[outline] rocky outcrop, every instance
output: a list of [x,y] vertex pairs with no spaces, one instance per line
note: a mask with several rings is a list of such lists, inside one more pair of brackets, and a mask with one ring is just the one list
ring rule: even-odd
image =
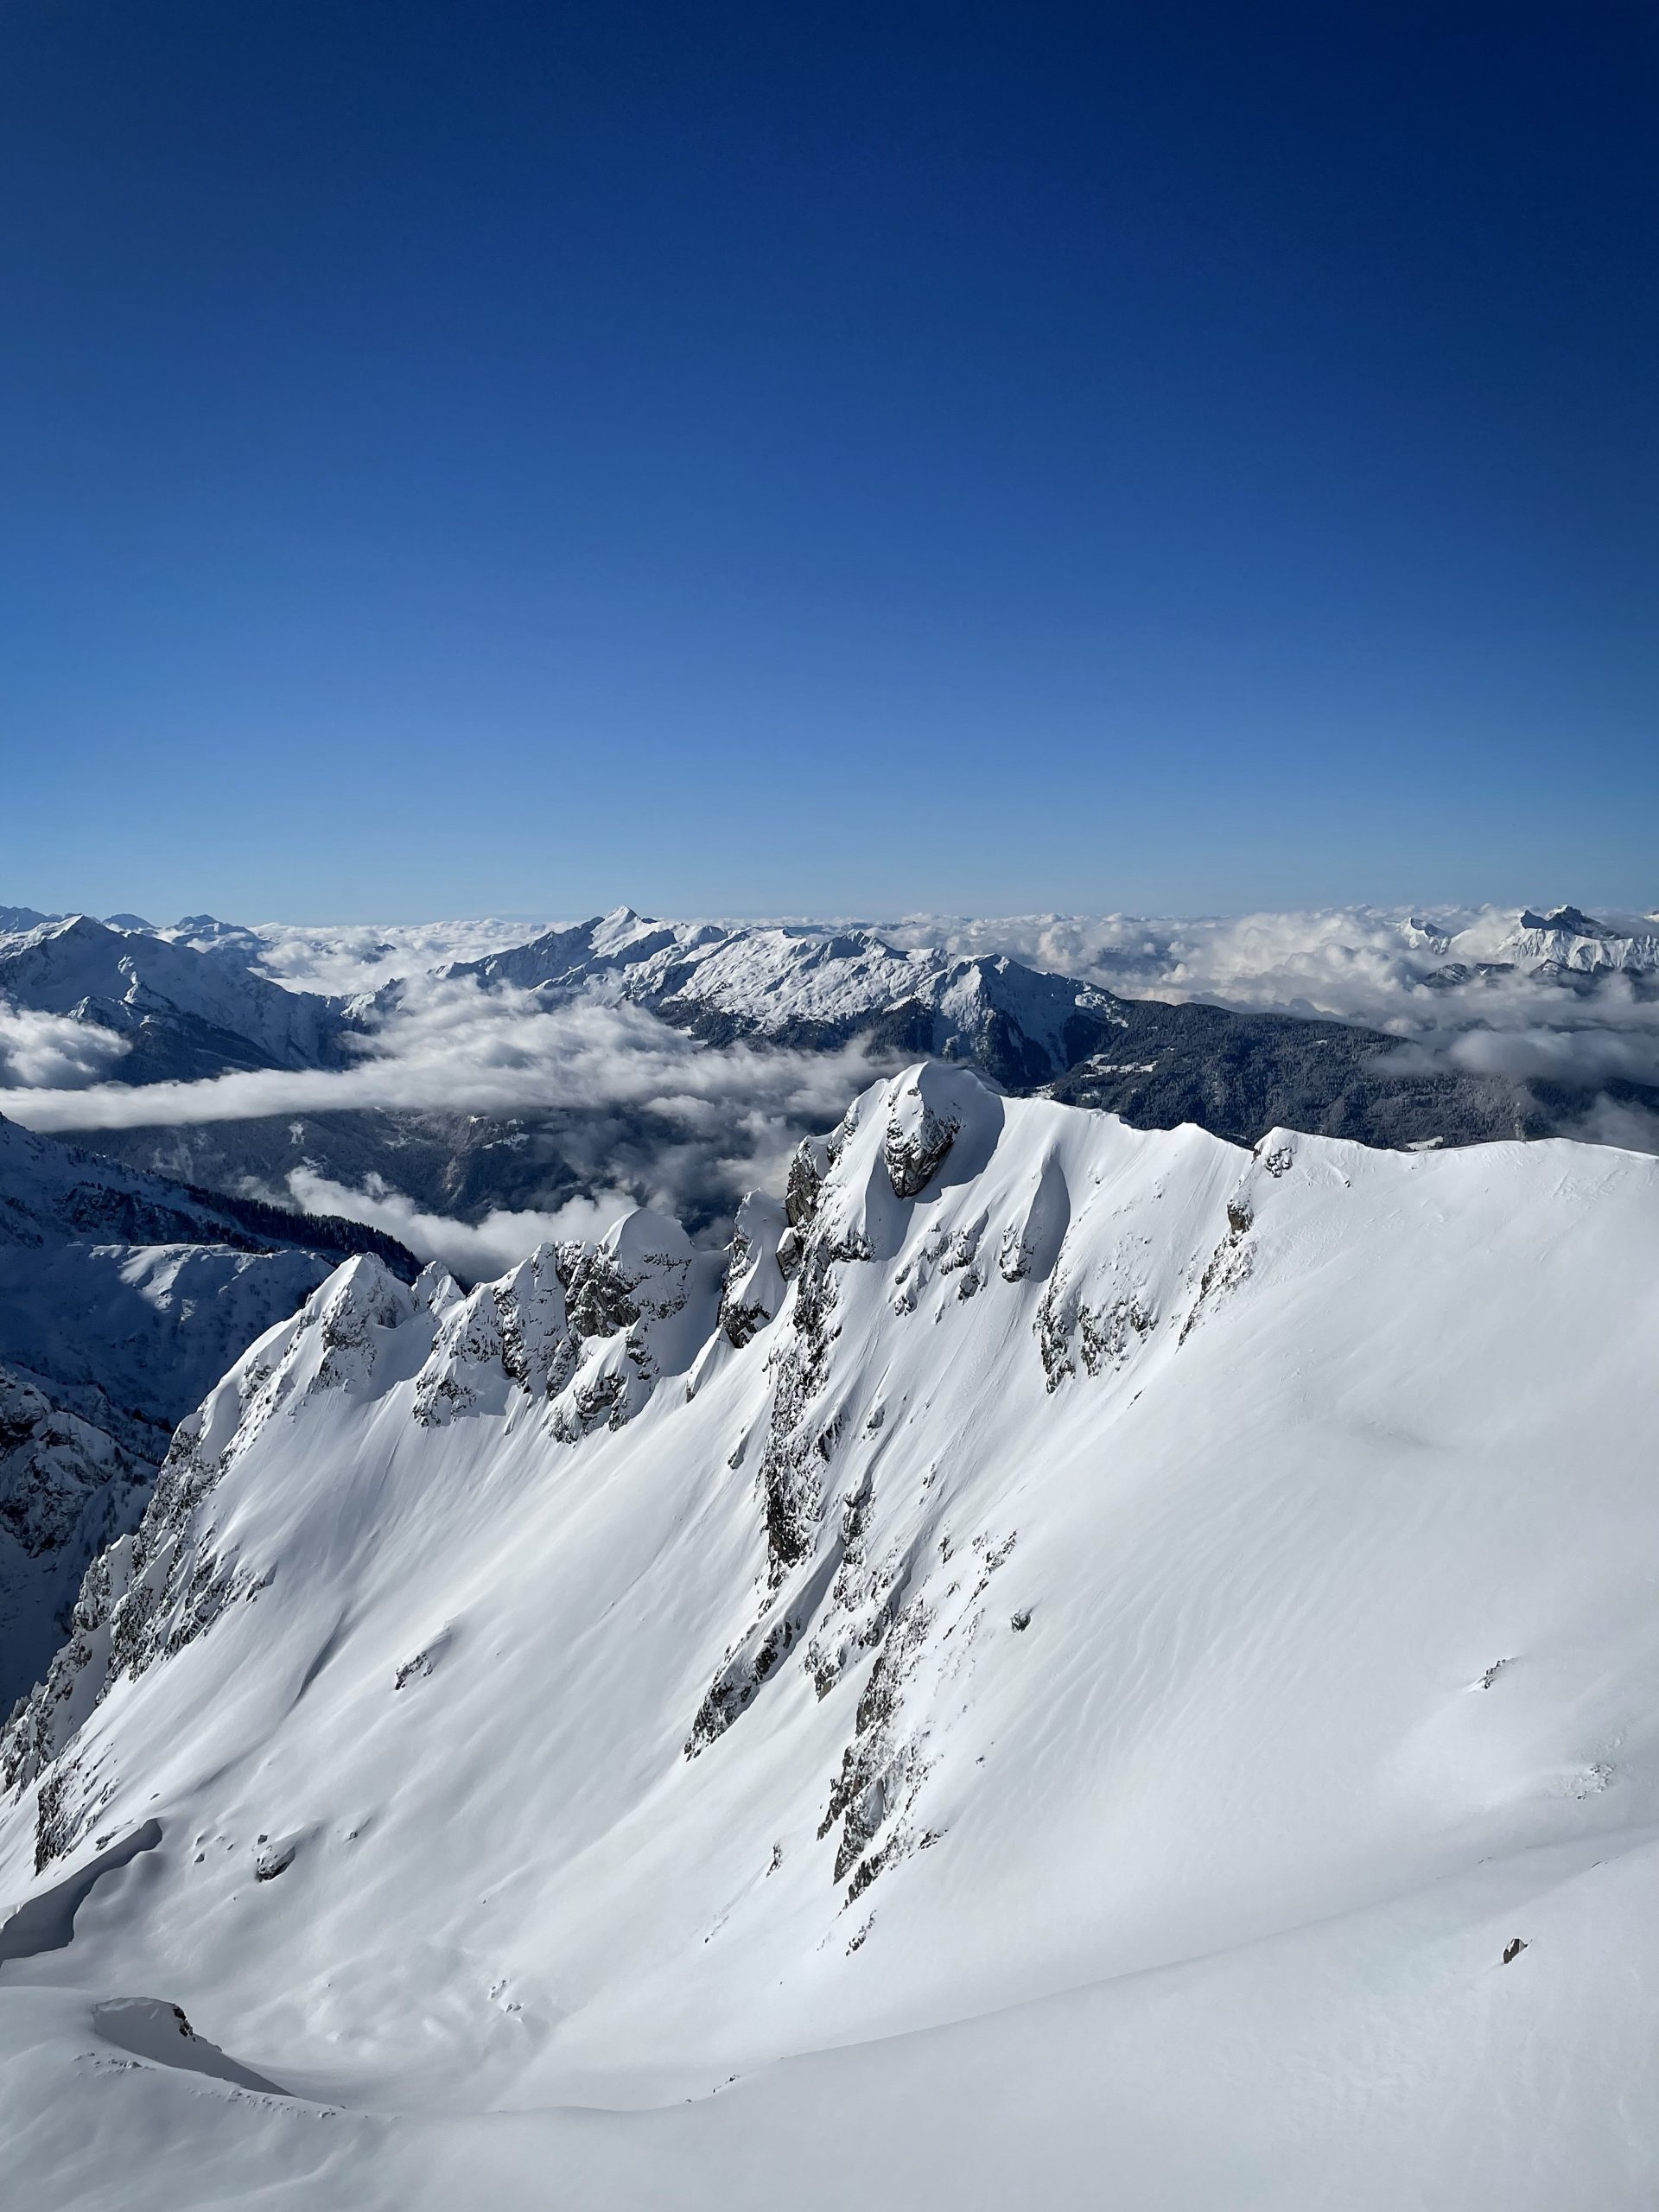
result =
[[719,1313],[720,1326],[733,1348],[741,1349],[779,1312],[787,1287],[778,1259],[780,1243],[791,1228],[785,1209],[761,1192],[750,1192],[740,1206],[728,1255]]
[[961,1123],[948,1109],[935,1106],[923,1092],[923,1075],[919,1074],[889,1099],[882,1149],[894,1195],[901,1198],[913,1198],[924,1190],[947,1158]]

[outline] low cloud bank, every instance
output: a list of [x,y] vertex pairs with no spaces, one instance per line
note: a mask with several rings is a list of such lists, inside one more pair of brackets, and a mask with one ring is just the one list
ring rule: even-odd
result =
[[[804,1132],[830,1128],[858,1090],[890,1065],[855,1046],[828,1055],[704,1045],[634,1007],[589,1001],[550,1008],[524,991],[420,973],[421,966],[523,940],[525,925],[483,921],[375,931],[261,929],[265,972],[308,988],[353,989],[397,973],[410,980],[343,1069],[230,1073],[204,1081],[130,1086],[111,1080],[127,1039],[71,1017],[0,1007],[0,1111],[30,1128],[97,1141],[99,1132],[175,1130],[181,1163],[159,1166],[191,1176],[192,1131],[224,1130],[209,1178],[234,1171],[236,1123],[293,1119],[296,1139],[260,1151],[256,1176],[265,1196],[373,1224],[470,1278],[498,1273],[543,1239],[600,1234],[632,1204],[658,1205],[714,1236],[746,1187],[780,1188],[789,1153]],[[1397,1039],[1402,1063],[1580,1089],[1585,1097],[1573,1133],[1594,1141],[1659,1152],[1659,1116],[1608,1087],[1659,1084],[1659,976],[1616,973],[1553,983],[1519,968],[1484,976],[1448,972],[1502,957],[1514,910],[1438,908],[1430,915],[1358,908],[1193,920],[1041,916],[996,920],[916,917],[878,928],[891,943],[1014,957],[1122,994],[1356,1020]],[[463,1179],[417,1172],[405,1150],[406,1189],[397,1188],[399,1146],[332,1149],[302,1133],[315,1118],[355,1113],[407,1114],[514,1123],[524,1135],[483,1131],[481,1153],[458,1128],[454,1158],[472,1174],[473,1204],[454,1196]],[[1650,916],[1602,916],[1635,938],[1655,931]]]
[[552,925],[489,918],[411,925],[303,927],[277,924],[259,925],[251,932],[264,947],[253,964],[270,979],[291,988],[336,995],[350,995],[377,988],[392,979],[416,977],[452,963],[472,962],[533,938]]
[[504,1273],[543,1242],[600,1238],[637,1202],[624,1191],[575,1198],[553,1211],[493,1210],[480,1223],[472,1224],[423,1209],[376,1176],[357,1191],[306,1168],[293,1170],[287,1179],[287,1197],[302,1213],[339,1216],[378,1228],[394,1236],[423,1260],[435,1260],[465,1281],[485,1280]]
[[[854,1046],[830,1054],[709,1046],[634,1007],[588,1002],[548,1009],[524,992],[427,977],[362,1040],[359,1064],[341,1070],[238,1071],[198,1082],[46,1087],[9,1092],[3,1110],[27,1127],[96,1142],[99,1132],[219,1128],[228,1138],[237,1122],[294,1119],[296,1162],[240,1179],[250,1193],[369,1223],[469,1278],[498,1274],[544,1239],[599,1235],[633,1204],[651,1204],[715,1235],[748,1187],[781,1188],[789,1155],[804,1133],[831,1128],[855,1094],[890,1065]],[[315,1119],[365,1110],[515,1122],[537,1166],[520,1173],[514,1135],[498,1137],[500,1202],[474,1222],[459,1218],[386,1179],[397,1174],[396,1143],[379,1149],[378,1171],[350,1182],[329,1170],[326,1130],[307,1133]],[[512,1205],[515,1185],[537,1199],[547,1187],[561,1193],[556,1205]],[[182,1156],[156,1164],[194,1180],[196,1169]],[[457,1160],[473,1161],[465,1126],[454,1131]]]
[[219,1122],[369,1109],[508,1116],[536,1111],[623,1107],[714,1132],[731,1116],[827,1114],[833,1122],[854,1090],[870,1078],[870,1062],[861,1049],[817,1054],[708,1047],[634,1007],[586,1002],[548,1010],[526,993],[499,988],[486,991],[471,979],[425,979],[362,1041],[359,1064],[346,1069],[237,1071],[200,1081],[33,1088],[7,1098],[7,1114],[30,1128],[52,1134]]
[[102,1081],[130,1049],[128,1039],[106,1028],[76,1020],[72,1017],[0,1003],[0,1089],[75,1088]]
[[[1046,915],[989,918],[916,914],[880,927],[881,935],[903,946],[939,945],[964,955],[1004,953],[1052,972],[1084,978],[1127,995],[1207,1000],[1249,1009],[1313,1014],[1376,1024],[1437,1027],[1464,1015],[1485,1019],[1510,983],[1536,1019],[1539,985],[1529,974],[1454,984],[1443,980],[1446,965],[1504,960],[1518,924],[1515,908],[1438,906],[1426,909],[1365,907],[1264,912],[1229,917],[1170,918]],[[1599,918],[1614,930],[1637,939],[1659,938],[1659,922],[1652,914],[1614,909]]]
[[[1590,1088],[1618,1080],[1659,1084],[1659,976],[1607,969],[1577,982],[1540,976],[1523,964],[1483,975],[1474,970],[1513,963],[1517,913],[1511,908],[1439,906],[1428,909],[1344,908],[1192,918],[1037,916],[992,919],[916,915],[881,929],[898,945],[939,944],[964,955],[1004,953],[1053,973],[1077,976],[1122,995],[1344,1020],[1380,1030],[1420,1049],[1418,1064]],[[1659,935],[1654,915],[1614,910],[1599,918],[1635,941]]]

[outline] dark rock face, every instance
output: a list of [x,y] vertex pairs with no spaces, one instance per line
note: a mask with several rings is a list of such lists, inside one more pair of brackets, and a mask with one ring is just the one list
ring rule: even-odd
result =
[[149,1471],[105,1431],[54,1408],[40,1390],[15,1374],[0,1368],[0,1528],[31,1560],[61,1552],[72,1545],[86,1521],[88,1510],[114,1488],[142,1481]]
[[915,1112],[903,1122],[891,1117],[884,1138],[884,1157],[894,1194],[902,1199],[914,1197],[925,1188],[948,1155],[958,1132],[957,1122],[935,1112],[925,1102],[918,1097]]

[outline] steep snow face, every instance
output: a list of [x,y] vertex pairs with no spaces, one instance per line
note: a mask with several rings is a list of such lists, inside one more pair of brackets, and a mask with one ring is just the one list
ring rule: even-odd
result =
[[[84,1244],[222,1243],[245,1251],[285,1250],[297,1245],[340,1255],[369,1249],[398,1269],[416,1272],[412,1255],[394,1240],[362,1224],[316,1215],[303,1216],[224,1192],[210,1192],[29,1131],[0,1116],[0,1252],[9,1247],[30,1250],[71,1243]],[[0,1325],[0,1351],[6,1344]]]
[[153,1440],[157,1458],[171,1429],[243,1346],[300,1304],[328,1271],[329,1262],[287,1243],[287,1236],[329,1243],[370,1235],[351,1224],[320,1223],[204,1194],[22,1129],[0,1117],[0,1357],[44,1378],[59,1404],[114,1433],[143,1457]]
[[[92,1551],[133,1524],[175,1426],[251,1340],[294,1312],[329,1272],[330,1262],[247,1229],[231,1206],[0,1122],[0,1362],[24,1402],[40,1399],[0,1465],[0,1707],[35,1681],[60,1641],[70,1604]],[[293,1219],[292,1232],[306,1236],[315,1226]],[[272,1229],[286,1224],[266,1210]]]
[[[571,2203],[775,2204],[785,2144],[791,2202],[844,2204],[851,2176],[913,2203],[1097,2202],[1103,2172],[1139,2207],[1643,2204],[1659,2144],[1643,2026],[1659,1985],[1659,1634],[1651,1602],[1659,1161],[1560,1142],[1403,1156],[1277,1131],[1254,1150],[994,1093],[967,1070],[932,1063],[865,1092],[830,1139],[802,1147],[784,1200],[746,1208],[722,1284],[705,1281],[668,1224],[636,1216],[601,1247],[551,1248],[468,1300],[433,1270],[411,1291],[358,1259],[248,1353],[182,1430],[143,1528],[88,1575],[71,1645],[5,1739],[0,1895],[29,1912],[0,1984],[0,2048],[16,2053],[3,2154],[54,2202],[123,2183],[128,2204],[223,2202],[257,2183],[311,2206],[545,2201],[550,2171]],[[175,2004],[236,2063],[302,2102],[231,2101],[97,2064],[99,2005],[137,1994]],[[601,1367],[624,1386],[598,1420],[570,1416]],[[133,2126],[160,2148],[153,2173],[127,2173]]]
[[0,943],[0,1001],[41,1014],[66,1016],[121,1039],[129,1049],[106,1071],[111,1079],[130,1082],[199,1077],[232,1068],[315,1066],[328,1057],[341,1021],[334,1002],[314,995],[284,988],[250,971],[242,957],[219,956],[145,931],[114,928],[78,915]]
[[0,1411],[0,1709],[38,1680],[61,1640],[78,1585],[93,1552],[136,1524],[175,1425],[249,1343],[295,1310],[329,1272],[328,1262],[302,1250],[250,1253],[219,1245],[137,1245],[67,1243],[39,1249],[0,1244],[0,1397],[10,1408]]
[[328,1260],[308,1251],[246,1252],[216,1244],[125,1245],[112,1243],[67,1243],[40,1251],[0,1247],[0,1355],[48,1379],[54,1395],[105,1426],[120,1429],[124,1420],[160,1434],[161,1449],[172,1428],[247,1344],[298,1307],[330,1271]]
[[37,1248],[69,1240],[135,1242],[187,1238],[217,1242],[236,1229],[232,1217],[206,1195],[29,1131],[0,1116],[0,1246]]

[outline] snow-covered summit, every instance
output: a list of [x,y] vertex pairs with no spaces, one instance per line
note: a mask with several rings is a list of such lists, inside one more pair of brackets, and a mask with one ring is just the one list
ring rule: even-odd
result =
[[[1638,2204],[1659,2144],[1643,2028],[1659,1981],[1659,1758],[1648,1568],[1659,1534],[1651,1468],[1659,1160],[1560,1142],[1406,1155],[1276,1130],[1249,1152],[1191,1128],[1143,1133],[929,1062],[871,1088],[740,1221],[721,1283],[660,1223],[636,1216],[601,1245],[550,1248],[466,1300],[434,1272],[414,1292],[358,1259],[251,1351],[182,1430],[143,1529],[91,1575],[54,1681],[6,1737],[0,1897],[24,1907],[0,2006],[29,2113],[73,2097],[76,2133],[33,2135],[90,2188],[134,2125],[199,2150],[219,2198],[287,2183],[324,2209],[369,2201],[543,2202],[550,2170],[572,2203],[772,2202],[782,2143],[798,2205],[844,2203],[849,2161],[915,2204],[1094,2201],[1109,2171],[1146,2207],[1214,2205],[1247,2169],[1264,2204]],[[105,2047],[92,2007],[139,1991],[169,2000],[286,2101],[207,2096],[199,2075],[84,2064]],[[604,1361],[624,1389],[595,1421],[568,1416]],[[67,1946],[29,1936],[86,1894]],[[174,2166],[130,2202],[188,2202]],[[1548,2129],[1535,2124],[1538,2055],[1549,2054]],[[328,2108],[326,2171],[308,2118]]]
[[1499,938],[1490,957],[1526,968],[1556,967],[1582,972],[1616,970],[1642,971],[1659,969],[1659,931],[1624,931],[1567,906],[1541,914],[1523,909],[1511,931]]

